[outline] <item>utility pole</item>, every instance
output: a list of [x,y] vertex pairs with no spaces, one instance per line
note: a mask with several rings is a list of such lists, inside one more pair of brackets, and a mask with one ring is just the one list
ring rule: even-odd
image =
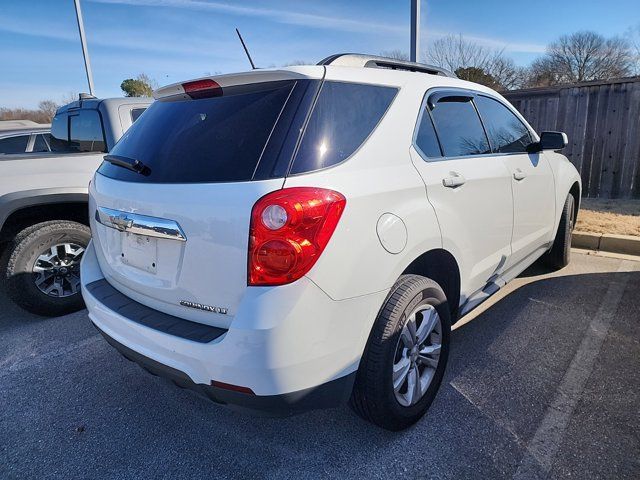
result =
[[415,62],[419,62],[420,53],[419,49],[420,43],[420,0],[411,0],[411,18],[410,61]]
[[89,93],[94,96],[94,89],[93,78],[90,63],[89,55],[87,47],[82,14],[80,3],[80,0],[74,0],[76,14],[81,44],[84,59],[85,67],[89,89]]

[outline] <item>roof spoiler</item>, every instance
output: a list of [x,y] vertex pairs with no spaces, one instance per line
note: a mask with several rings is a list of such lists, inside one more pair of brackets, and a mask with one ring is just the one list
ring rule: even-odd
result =
[[452,72],[443,68],[431,65],[394,59],[386,57],[349,53],[343,53],[330,56],[320,61],[317,65],[323,65],[346,66],[366,68],[382,68],[417,72],[456,78],[458,77]]

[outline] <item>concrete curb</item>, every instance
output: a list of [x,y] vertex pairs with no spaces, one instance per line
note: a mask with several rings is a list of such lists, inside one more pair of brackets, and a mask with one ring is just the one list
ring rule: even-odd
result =
[[632,236],[604,234],[598,234],[574,231],[572,237],[572,247],[591,250],[600,250],[609,252],[640,256],[640,237]]

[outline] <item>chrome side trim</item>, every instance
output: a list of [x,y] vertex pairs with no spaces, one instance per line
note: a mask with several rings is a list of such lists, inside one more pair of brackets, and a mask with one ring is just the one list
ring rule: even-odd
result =
[[181,227],[176,221],[155,217],[143,215],[111,209],[104,207],[97,207],[95,215],[96,221],[104,226],[124,232],[152,237],[182,241],[188,240]]

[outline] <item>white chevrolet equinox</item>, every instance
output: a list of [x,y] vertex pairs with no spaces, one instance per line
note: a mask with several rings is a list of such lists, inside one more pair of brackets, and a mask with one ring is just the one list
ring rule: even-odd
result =
[[223,404],[281,414],[335,406],[347,400],[360,416],[386,429],[401,430],[419,420],[433,400],[443,378],[450,348],[452,323],[484,301],[539,258],[558,269],[569,262],[571,234],[580,198],[580,175],[561,153],[568,140],[562,132],[545,132],[538,136],[516,110],[496,92],[434,67],[363,55],[334,55],[317,65],[217,76],[171,85],[155,92],[156,99],[107,156],[91,182],[89,207],[93,240],[82,259],[82,291],[92,322],[116,349],[151,372],[198,391]]

